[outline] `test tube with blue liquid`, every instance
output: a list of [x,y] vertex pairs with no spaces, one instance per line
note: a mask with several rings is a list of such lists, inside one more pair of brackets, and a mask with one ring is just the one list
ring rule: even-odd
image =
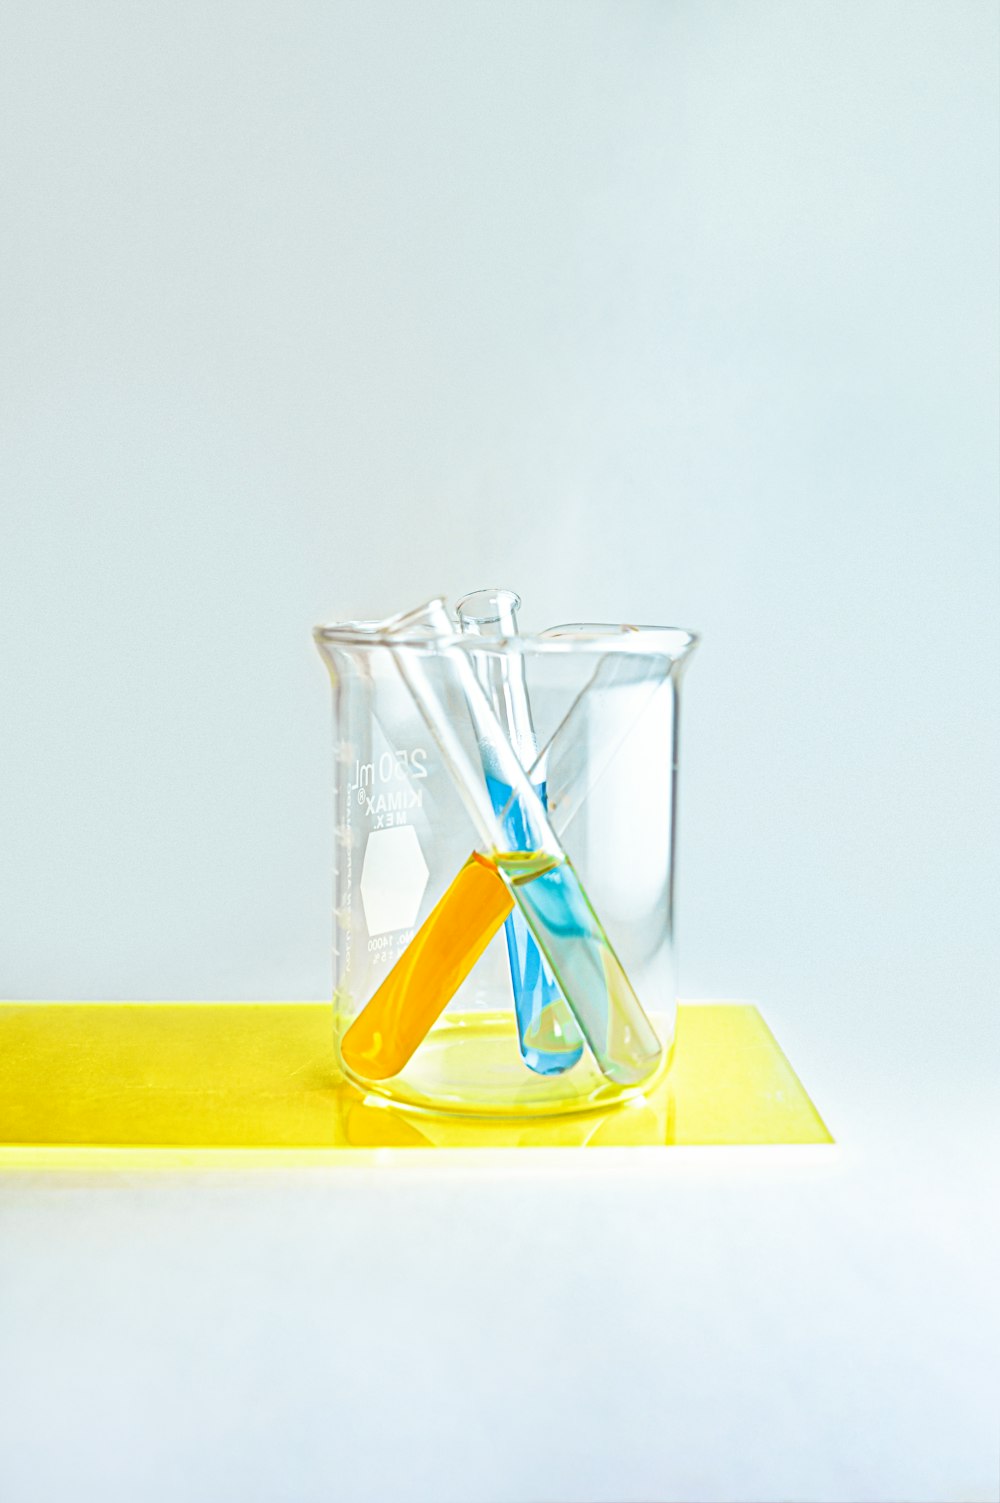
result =
[[[503,589],[483,589],[464,596],[455,608],[463,633],[484,639],[484,648],[473,653],[476,672],[502,728],[525,770],[533,767],[533,789],[544,808],[547,798],[544,770],[537,767],[538,751],[525,678],[523,659],[517,652],[500,652],[485,645],[488,640],[515,638],[518,634],[517,615],[521,600],[515,592]],[[515,909],[506,921],[505,932],[521,1055],[528,1067],[541,1075],[561,1073],[576,1064],[583,1051],[583,1039],[548,965],[519,909]],[[479,745],[486,785],[494,811],[501,820],[511,851],[532,850],[528,818],[510,783],[504,779],[495,748],[485,739]]]

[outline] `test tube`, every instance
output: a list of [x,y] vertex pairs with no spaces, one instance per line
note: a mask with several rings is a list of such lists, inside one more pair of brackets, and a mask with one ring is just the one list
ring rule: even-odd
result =
[[360,1012],[341,1039],[341,1056],[348,1067],[368,1079],[387,1079],[401,1071],[515,906],[493,864],[477,853],[472,854],[365,1007]]
[[492,861],[504,877],[602,1072],[615,1083],[636,1084],[651,1076],[662,1056],[661,1044],[569,860],[550,824],[543,806],[502,727],[465,651],[451,642],[455,628],[441,599],[421,609],[421,621],[438,640],[438,656],[444,659],[464,696],[482,749],[508,787],[524,822],[523,839],[514,846],[505,824],[506,810],[499,818],[480,776],[475,772],[424,665],[425,646],[417,648],[403,637],[390,642],[396,661],[454,777],[468,810],[491,849]]
[[[520,909],[514,909],[506,920],[505,930],[521,1056],[532,1071],[544,1075],[561,1073],[575,1065],[582,1055],[584,1040]],[[521,653],[483,649],[472,654],[478,678],[490,700],[500,726],[524,769],[534,767],[539,753],[528,697]],[[517,613],[521,600],[515,592],[503,589],[483,589],[465,596],[457,603],[456,612],[463,633],[492,642],[518,636]],[[503,779],[491,742],[482,739],[480,749],[486,785],[495,813],[501,817],[511,849],[530,850],[527,825],[511,786]],[[543,769],[531,781],[543,808],[548,803]]]
[[[431,911],[399,959],[351,1023],[340,1041],[341,1058],[347,1067],[368,1080],[388,1079],[402,1070],[513,909],[514,902],[493,861],[474,851]],[[364,623],[363,630],[390,644],[394,637],[424,639],[453,629],[442,600],[378,621]],[[454,737],[451,764],[465,755]],[[483,803],[477,823],[481,825],[489,809],[483,789]],[[471,768],[464,769],[465,785],[471,780]]]
[[[539,753],[528,774],[534,786],[545,780],[548,819],[560,839],[654,698],[669,691],[671,663],[689,651],[690,634],[673,629],[619,624],[574,624],[551,627],[540,633],[540,640],[600,641],[606,638],[642,637],[642,652],[613,651],[599,656],[595,670]],[[592,718],[588,712],[592,693],[621,690],[615,714]],[[558,756],[561,769],[557,787],[552,786],[549,770]]]

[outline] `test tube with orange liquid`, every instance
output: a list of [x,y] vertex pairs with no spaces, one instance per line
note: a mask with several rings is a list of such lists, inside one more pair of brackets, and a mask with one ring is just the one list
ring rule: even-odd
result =
[[341,1039],[341,1053],[345,1066],[368,1079],[388,1079],[402,1070],[513,909],[514,901],[493,863],[474,852],[439,900],[406,949]]

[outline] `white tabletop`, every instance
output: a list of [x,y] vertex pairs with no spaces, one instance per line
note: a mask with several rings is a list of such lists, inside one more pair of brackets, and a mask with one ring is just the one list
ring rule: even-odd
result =
[[912,1086],[875,1096],[878,1068],[806,1061],[790,1050],[839,1139],[837,1148],[394,1153],[332,1167],[238,1173],[11,1173],[0,1185],[0,1495],[10,1503],[67,1498],[154,1503],[349,1499],[476,1503],[497,1500],[855,1500],[987,1500],[997,1498],[997,1213],[980,1096],[921,1120]]

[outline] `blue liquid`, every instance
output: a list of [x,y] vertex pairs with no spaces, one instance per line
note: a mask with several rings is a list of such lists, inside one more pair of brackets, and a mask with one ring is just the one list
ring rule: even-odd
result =
[[[528,1067],[542,1075],[562,1073],[575,1065],[582,1055],[583,1045],[579,1030],[520,910],[516,908],[504,925],[511,973],[521,1055]],[[523,808],[515,799],[502,822],[511,850],[530,851],[534,846]],[[500,816],[511,800],[512,790],[509,785],[487,775],[486,783],[495,812]],[[535,785],[535,790],[544,808],[547,801],[546,784]]]

